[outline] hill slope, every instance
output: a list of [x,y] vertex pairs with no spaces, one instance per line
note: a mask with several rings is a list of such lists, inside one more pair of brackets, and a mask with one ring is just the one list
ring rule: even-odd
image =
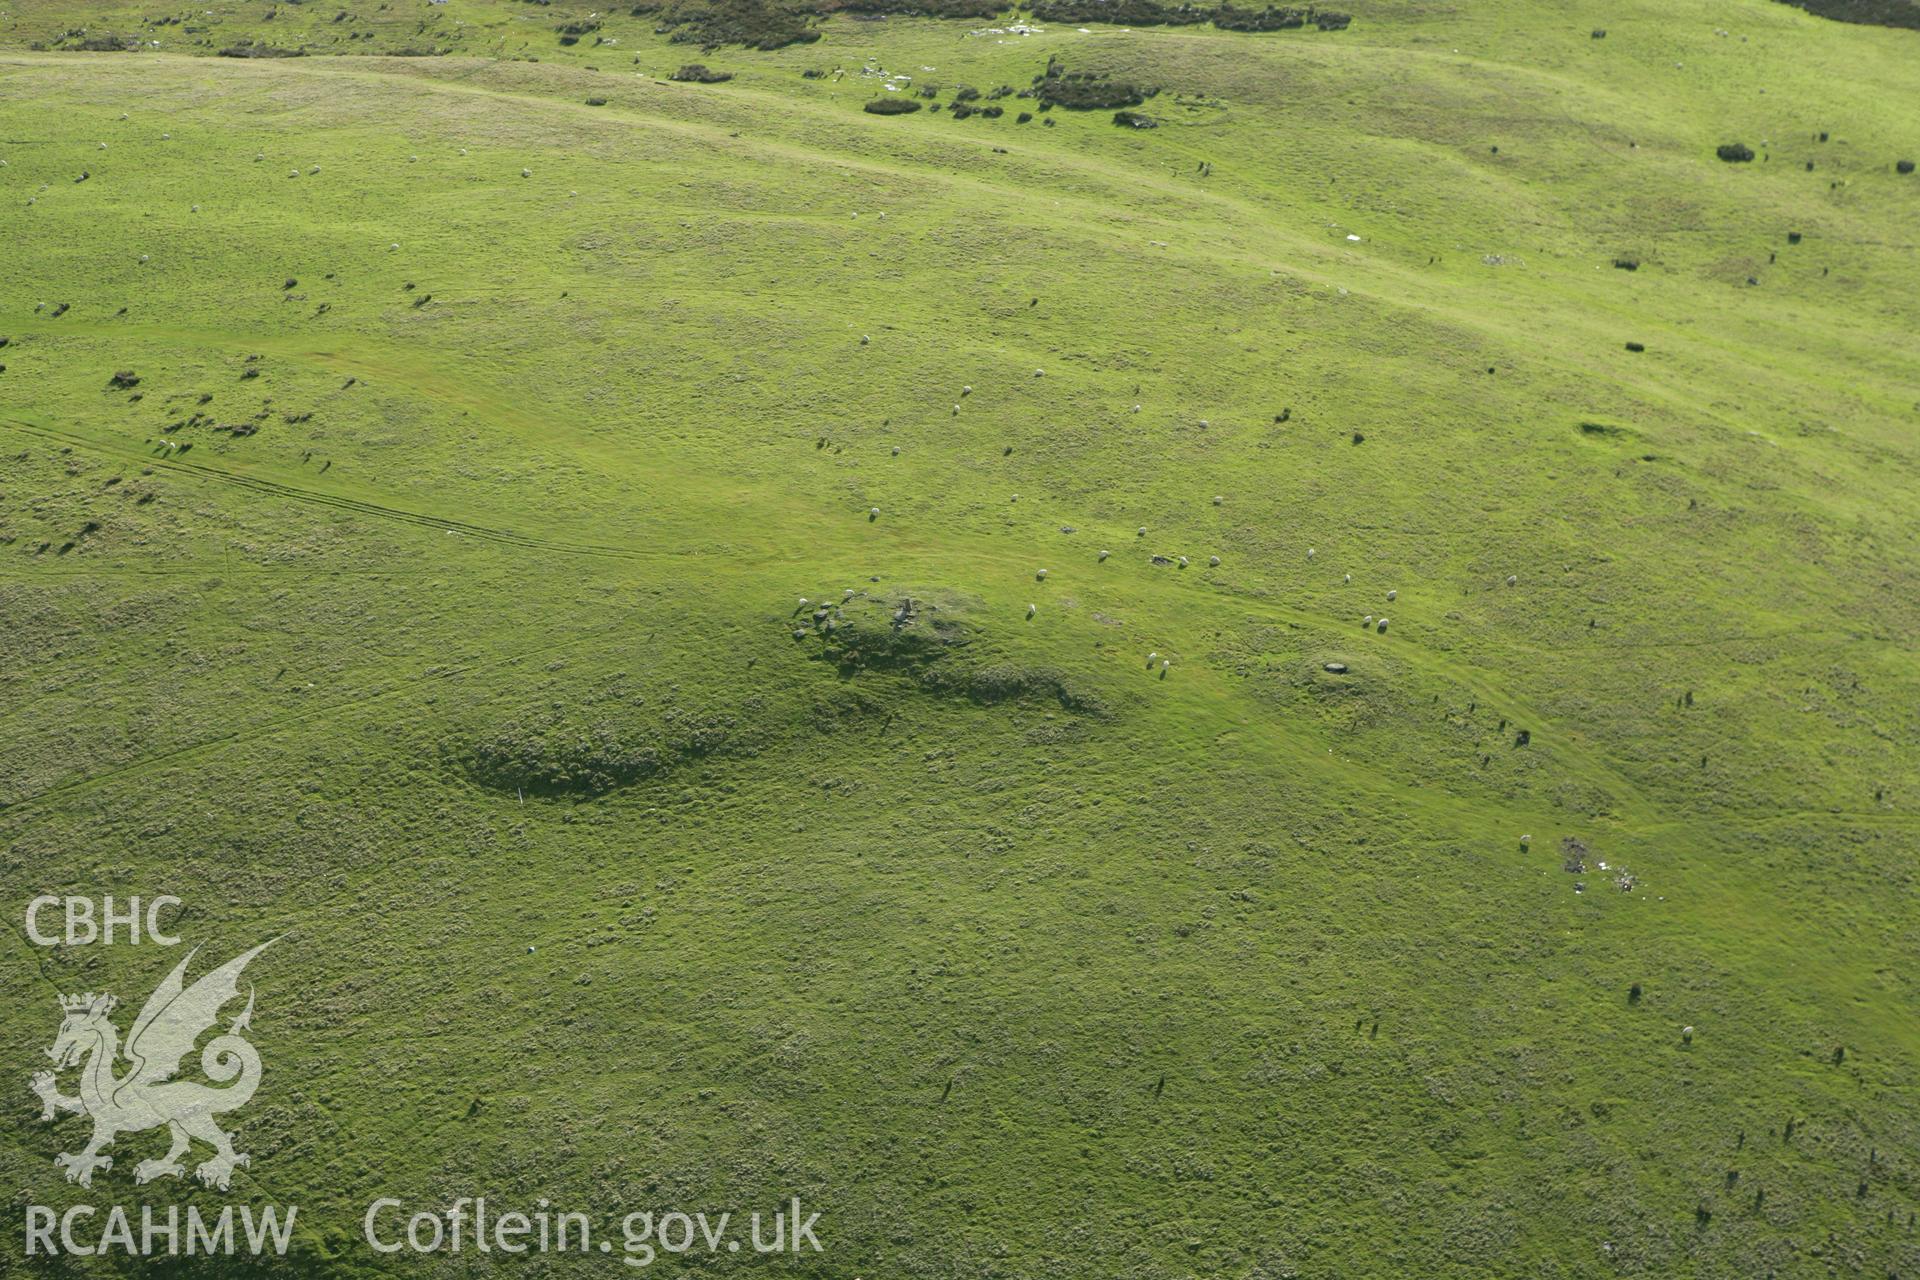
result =
[[[765,52],[675,43],[663,16],[452,0],[430,7],[220,5],[165,24],[144,10],[33,2],[0,20],[0,337],[0,881],[13,905],[39,894],[177,894],[208,961],[286,934],[252,971],[267,1084],[234,1124],[255,1159],[233,1196],[299,1203],[305,1273],[409,1271],[357,1242],[368,1201],[537,1196],[611,1219],[628,1208],[820,1208],[824,1253],[779,1265],[814,1276],[1878,1275],[1918,1268],[1914,872],[1920,356],[1915,264],[1920,33],[1832,23],[1780,3],[1357,5],[1345,31],[1045,22],[807,17],[820,39]],[[54,993],[108,989],[135,1003],[178,957],[144,948],[35,948],[10,904],[3,1061],[36,1064],[58,1025]],[[57,1180],[80,1123],[40,1129],[23,1088],[9,1095],[0,1167],[41,1204],[131,1199],[139,1136],[89,1193]],[[1152,130],[1044,101],[1050,70],[1137,88]],[[161,41],[138,52],[72,52],[101,34]],[[934,88],[911,115],[860,109]],[[731,81],[670,80],[697,59]]]

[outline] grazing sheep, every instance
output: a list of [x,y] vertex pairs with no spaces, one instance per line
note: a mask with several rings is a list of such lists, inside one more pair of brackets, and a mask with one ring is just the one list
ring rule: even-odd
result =
[[1037,604],[1030,603],[1027,610],[1027,616],[1029,619],[1035,615],[1037,611]]
[[1363,629],[1372,626],[1374,620],[1373,615],[1369,614],[1363,618]]
[[1044,376],[1044,370],[1040,368],[1035,368],[1033,376],[1038,377]]
[[803,596],[798,598],[798,606],[804,608],[809,604],[809,599]]
[[1043,568],[1036,571],[1036,580],[1043,581],[1047,579],[1049,570]]
[[1524,847],[1530,845],[1532,836],[1529,834],[1523,834],[1520,840],[1521,845]]
[[1388,602],[1394,602],[1397,598],[1397,590],[1389,590],[1386,594],[1386,598]]
[[870,335],[865,335],[863,334],[860,340],[860,345],[864,346],[870,344]]
[[1184,556],[1180,556],[1178,559],[1178,564],[1181,569],[1188,567],[1189,563],[1188,557]]
[[1510,587],[1517,585],[1517,575],[1509,575],[1506,580],[1506,585]]
[[899,446],[894,446],[891,451],[891,456],[897,456],[900,454],[901,450]]
[[1209,557],[1209,563],[1210,567],[1218,567],[1221,563],[1221,558],[1216,555]]
[[1215,495],[1212,500],[1213,505],[1218,506],[1223,505],[1224,501],[1224,495]]
[[1102,549],[1098,553],[1098,557],[1099,561],[1104,562],[1111,555],[1110,551]]
[[524,178],[530,178],[531,174],[531,170],[528,168],[523,168],[520,175]]
[[1343,585],[1350,585],[1352,580],[1351,574],[1348,573],[1343,576]]
[[1146,526],[1142,526],[1137,529],[1136,536],[1139,537],[1145,537],[1147,533]]
[[1690,1045],[1693,1039],[1694,1029],[1690,1024],[1682,1028],[1682,1036],[1683,1042]]
[[1383,634],[1388,630],[1389,620],[1385,617],[1381,617],[1375,626],[1378,633]]
[[1306,553],[1306,558],[1310,560],[1314,559],[1316,555],[1315,549],[1309,548]]
[[876,505],[869,508],[869,517],[870,521],[877,520],[880,510]]
[[973,388],[969,385],[963,385],[961,392],[963,398],[971,395]]

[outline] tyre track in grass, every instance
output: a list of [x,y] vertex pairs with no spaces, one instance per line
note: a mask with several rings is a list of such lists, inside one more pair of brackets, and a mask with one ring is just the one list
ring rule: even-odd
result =
[[[9,429],[69,447],[80,448],[182,475],[234,486],[271,497],[459,535],[522,549],[569,555],[640,561],[663,559],[667,554],[650,554],[627,547],[553,539],[509,529],[372,502],[244,474],[175,457],[166,458],[10,417],[1,419]],[[691,553],[675,551],[675,557]]]

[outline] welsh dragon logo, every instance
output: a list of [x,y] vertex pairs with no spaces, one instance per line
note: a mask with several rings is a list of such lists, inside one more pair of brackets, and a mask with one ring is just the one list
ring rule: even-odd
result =
[[200,1054],[201,1069],[218,1087],[172,1079],[202,1034],[214,1025],[222,1008],[238,996],[240,974],[274,940],[269,940],[186,985],[185,974],[195,950],[151,993],[132,1025],[123,1050],[111,1015],[119,1002],[111,994],[60,996],[63,1019],[57,1039],[46,1052],[60,1072],[80,1065],[79,1096],[61,1095],[54,1070],[34,1074],[30,1085],[42,1103],[41,1122],[55,1121],[62,1112],[85,1115],[94,1122],[93,1136],[82,1151],[55,1156],[68,1181],[90,1187],[94,1171],[111,1169],[112,1158],[101,1153],[120,1134],[167,1126],[172,1146],[163,1158],[142,1160],[134,1169],[138,1184],[185,1173],[181,1160],[195,1139],[214,1148],[214,1155],[193,1170],[200,1183],[226,1191],[235,1168],[249,1165],[249,1156],[234,1151],[232,1135],[222,1130],[215,1118],[244,1106],[255,1093],[262,1074],[260,1055],[246,1038],[255,1001],[250,987],[246,1008],[229,1022],[226,1032],[209,1040]]

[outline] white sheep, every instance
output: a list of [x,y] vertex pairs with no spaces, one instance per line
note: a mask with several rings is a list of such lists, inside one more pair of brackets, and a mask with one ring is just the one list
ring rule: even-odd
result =
[[1383,634],[1388,630],[1389,621],[1385,616],[1381,617],[1376,625],[1377,632]]
[[1110,557],[1110,551],[1103,549],[1098,552],[1098,560],[1103,562]]
[[973,388],[969,385],[963,385],[961,392],[963,397],[969,396],[972,394]]
[[1517,575],[1509,575],[1506,580],[1506,586],[1511,587],[1517,585]]
[[1044,581],[1048,576],[1048,570],[1043,568],[1036,571],[1036,579]]
[[1224,495],[1215,495],[1212,499],[1213,506],[1221,506],[1224,502]]
[[1027,610],[1027,616],[1029,619],[1037,613],[1037,604],[1029,603]]
[[1386,594],[1386,599],[1390,602],[1397,600],[1397,590],[1389,590]]
[[1147,533],[1146,526],[1142,526],[1137,529],[1136,534],[1137,537],[1145,537]]
[[1210,567],[1218,567],[1221,563],[1221,559],[1218,555],[1209,556],[1209,563]]
[[1189,566],[1189,559],[1185,555],[1178,557],[1178,566],[1183,569]]
[[523,168],[520,175],[524,178],[530,178],[531,174],[530,168]]
[[1315,549],[1309,548],[1306,553],[1306,558],[1310,560],[1314,559],[1316,555]]
[[1343,576],[1343,585],[1350,585],[1352,580],[1352,575],[1348,573]]

